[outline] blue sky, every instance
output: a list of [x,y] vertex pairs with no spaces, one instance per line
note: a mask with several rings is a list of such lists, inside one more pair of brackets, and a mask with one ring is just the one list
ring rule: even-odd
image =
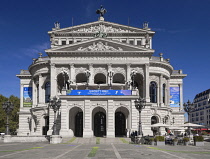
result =
[[150,26],[156,33],[153,39],[153,49],[155,49],[155,56],[159,56],[160,52],[164,53],[164,58],[170,58],[171,65],[177,70],[182,69],[184,73],[189,75],[184,79],[184,102],[188,99],[192,100],[196,94],[210,88],[209,84],[210,74],[209,68],[210,54],[210,0],[49,0],[36,0],[32,1],[26,0],[1,0],[0,11],[0,94],[8,97],[11,95],[19,96],[20,88],[19,79],[15,76],[20,73],[20,69],[27,69],[32,62],[32,58],[37,58],[39,52],[44,53],[45,49],[49,48],[49,37],[47,32],[51,30],[55,21],[61,22],[61,28],[72,26],[72,16],[74,20],[73,25],[77,25],[90,22],[97,21],[98,17],[94,12],[99,8],[101,4],[108,10],[104,20],[127,25],[129,16],[131,26],[142,28],[142,23],[147,20]]

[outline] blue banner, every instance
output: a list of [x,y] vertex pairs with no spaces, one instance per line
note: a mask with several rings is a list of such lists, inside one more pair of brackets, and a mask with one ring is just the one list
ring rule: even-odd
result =
[[71,91],[67,92],[67,95],[73,95],[86,96],[84,95],[89,96],[123,96],[132,95],[132,94],[131,90],[69,90]]
[[173,107],[179,107],[180,105],[180,88],[178,87],[170,87],[170,106]]
[[24,87],[23,90],[23,107],[31,107],[32,105],[32,87]]

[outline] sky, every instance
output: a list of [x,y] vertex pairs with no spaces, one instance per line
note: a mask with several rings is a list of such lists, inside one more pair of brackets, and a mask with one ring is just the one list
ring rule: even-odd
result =
[[8,97],[11,95],[20,96],[20,82],[16,75],[19,74],[21,69],[27,70],[29,66],[32,62],[32,58],[38,58],[38,53],[41,52],[45,55],[44,50],[50,47],[49,37],[47,32],[52,30],[54,26],[54,22],[59,21],[62,29],[63,28],[72,26],[72,18],[73,20],[73,25],[78,25],[86,23],[93,22],[98,20],[98,16],[95,12],[102,4],[107,11],[104,17],[106,21],[127,25],[129,20],[129,26],[142,28],[143,21],[149,22],[149,26],[151,30],[156,32],[153,38],[153,48],[155,51],[154,56],[159,56],[159,53],[163,53],[163,58],[170,58],[170,62],[175,70],[182,69],[184,74],[188,75],[184,80],[184,103],[189,99],[192,101],[196,94],[206,90],[210,88],[210,51],[210,0],[17,0],[1,0],[0,11],[0,94]]

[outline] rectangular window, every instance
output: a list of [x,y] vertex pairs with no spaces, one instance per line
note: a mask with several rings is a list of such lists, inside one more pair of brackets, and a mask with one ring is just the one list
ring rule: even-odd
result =
[[73,43],[72,39],[70,42],[69,40],[69,44],[73,44]]
[[66,41],[62,41],[62,45],[66,45]]
[[126,40],[122,40],[122,43],[126,43]]
[[137,45],[141,45],[141,41],[139,39],[137,42]]
[[133,42],[135,41],[131,40],[128,42],[132,45],[135,43]]

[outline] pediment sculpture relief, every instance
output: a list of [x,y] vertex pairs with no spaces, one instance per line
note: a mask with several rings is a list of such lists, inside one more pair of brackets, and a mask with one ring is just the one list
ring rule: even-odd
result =
[[115,28],[111,26],[108,26],[101,24],[98,25],[89,27],[90,28],[80,28],[76,30],[71,31],[74,32],[100,32],[98,31],[103,32],[107,32],[105,33],[112,32],[135,32],[135,31],[120,29],[122,28]]
[[108,46],[108,45],[101,43],[103,42],[98,42],[97,44],[93,43],[93,45],[91,45],[85,48],[81,47],[78,48],[77,51],[123,51],[123,49],[119,47],[117,49],[111,46]]

